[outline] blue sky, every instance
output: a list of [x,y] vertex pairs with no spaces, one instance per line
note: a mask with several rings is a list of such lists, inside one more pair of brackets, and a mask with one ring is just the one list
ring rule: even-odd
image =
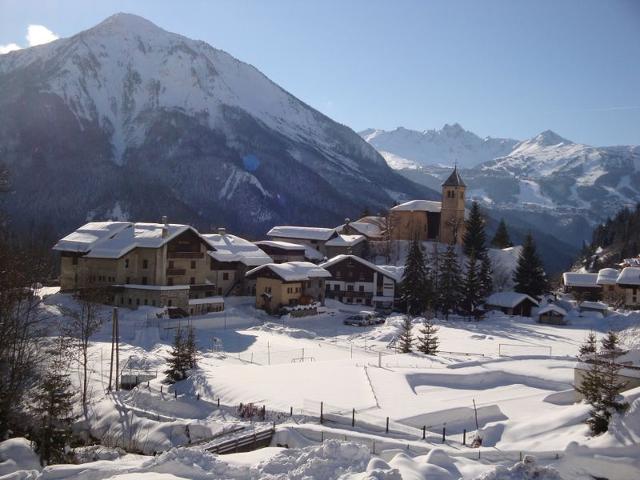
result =
[[299,98],[338,121],[358,130],[370,127],[390,129],[400,126],[422,130],[456,122],[480,135],[527,138],[549,128],[572,140],[596,145],[640,144],[640,0],[558,0],[524,1],[508,0],[466,1],[390,0],[256,1],[70,0],[0,0],[0,45],[16,44],[27,47],[27,25],[43,25],[62,38],[79,32],[120,11],[138,14],[169,30],[210,43],[251,64]]

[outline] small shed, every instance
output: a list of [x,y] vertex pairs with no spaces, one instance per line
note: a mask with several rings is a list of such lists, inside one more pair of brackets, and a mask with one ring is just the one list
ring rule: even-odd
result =
[[540,323],[556,325],[565,325],[568,323],[566,319],[567,314],[566,310],[559,306],[554,304],[549,304],[538,311],[538,322]]
[[608,312],[608,305],[602,302],[584,301],[579,304],[579,308],[580,312],[596,312],[600,313],[604,316],[606,316]]
[[485,303],[485,310],[497,310],[509,315],[522,316],[531,317],[532,308],[538,306],[538,302],[533,298],[526,294],[515,292],[498,292],[488,297]]

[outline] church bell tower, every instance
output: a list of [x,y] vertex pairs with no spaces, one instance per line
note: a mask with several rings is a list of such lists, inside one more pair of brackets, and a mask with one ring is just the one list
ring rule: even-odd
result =
[[440,222],[440,242],[447,244],[455,243],[460,244],[464,235],[465,195],[466,186],[459,173],[456,166],[451,174],[442,186],[442,202]]

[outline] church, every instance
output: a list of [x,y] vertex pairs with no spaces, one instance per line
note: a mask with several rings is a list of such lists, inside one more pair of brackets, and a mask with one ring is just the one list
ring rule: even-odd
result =
[[391,239],[396,240],[411,240],[416,239],[422,241],[429,240],[447,244],[461,244],[464,233],[465,203],[465,193],[466,187],[456,167],[442,186],[442,201],[414,200],[395,206],[390,211],[390,223]]

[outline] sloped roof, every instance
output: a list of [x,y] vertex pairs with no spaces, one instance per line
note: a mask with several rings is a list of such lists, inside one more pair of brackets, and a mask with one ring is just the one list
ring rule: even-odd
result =
[[533,298],[526,294],[515,292],[497,292],[488,297],[485,302],[486,305],[495,306],[506,308],[513,308],[519,304],[523,301],[528,299],[532,302],[537,306],[538,302]]
[[442,203],[438,201],[424,200],[413,200],[398,205],[390,209],[393,211],[414,211],[441,212]]
[[268,240],[258,241],[253,243],[258,246],[264,246],[276,248],[280,248],[286,250],[304,251],[306,247],[300,244],[282,241]]
[[466,186],[459,173],[456,166],[453,171],[447,179],[443,184],[443,186],[460,186],[464,187]]
[[355,255],[348,255],[342,254],[334,257],[325,262],[320,265],[323,268],[327,268],[335,265],[341,262],[346,260],[351,259],[360,263],[386,276],[391,278],[397,282],[401,282],[401,272],[400,274],[396,271],[385,269],[385,266],[376,265],[364,259]]
[[594,310],[606,310],[609,308],[607,304],[602,302],[590,301],[584,301],[579,304],[579,308],[581,309]]
[[[378,237],[382,236],[386,223],[385,217],[371,216],[367,216],[355,221],[348,222],[348,225],[359,233],[368,237]],[[336,228],[337,233],[342,233],[347,224],[342,224]]]
[[640,285],[640,267],[625,267],[620,274],[617,280],[617,284],[628,285]]
[[568,272],[564,272],[563,275],[563,282],[565,286],[574,287],[580,287],[591,288],[598,287],[597,281],[598,277],[598,273],[588,273]]
[[615,285],[618,277],[620,275],[620,271],[612,268],[604,268],[598,272],[596,284],[601,285]]
[[206,242],[216,250],[210,251],[209,255],[216,260],[222,262],[239,262],[249,267],[257,266],[272,262],[273,260],[255,244],[235,235],[226,233],[224,234],[203,234],[201,235]]
[[539,316],[549,312],[554,312],[559,314],[563,316],[567,316],[567,311],[561,307],[557,305],[553,304],[549,304],[541,308],[538,312]]
[[[74,232],[60,240],[53,248],[54,250],[86,253],[85,257],[92,258],[119,258],[135,248],[158,248],[185,231],[192,230],[198,235],[198,231],[187,225],[174,224],[117,222],[91,222],[81,227]],[[162,234],[166,228],[166,236]]]
[[301,239],[310,240],[316,240],[325,241],[331,238],[335,233],[335,229],[331,228],[294,226],[274,226],[267,234],[268,237]]
[[274,263],[266,264],[255,268],[247,272],[245,276],[251,276],[257,274],[265,269],[269,269],[284,281],[305,281],[314,278],[326,278],[331,277],[331,273],[321,267],[310,262],[287,262],[278,264]]
[[349,235],[339,234],[339,235],[326,242],[326,246],[342,247],[353,246],[357,245],[363,241],[365,241],[365,237],[362,235]]

